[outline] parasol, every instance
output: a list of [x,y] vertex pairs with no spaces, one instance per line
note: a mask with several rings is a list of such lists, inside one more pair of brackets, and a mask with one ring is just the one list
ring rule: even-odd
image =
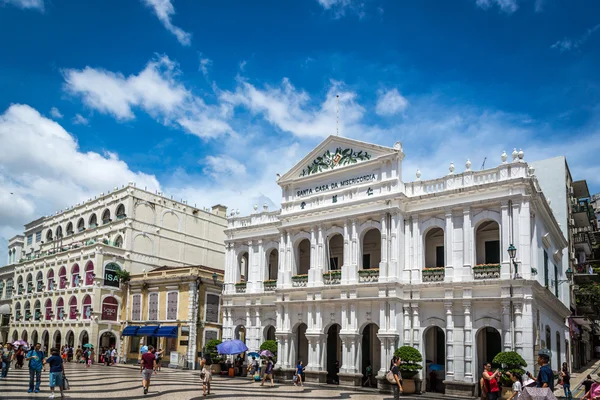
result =
[[440,371],[445,369],[444,366],[443,366],[439,364],[431,364],[429,367],[431,371]]
[[260,356],[267,357],[274,357],[274,354],[268,350],[264,350],[260,352]]
[[233,339],[235,340],[229,340],[217,345],[218,354],[230,355],[235,354],[245,353],[248,349],[246,345],[242,341]]
[[558,400],[553,393],[549,388],[525,387],[519,397],[519,400]]

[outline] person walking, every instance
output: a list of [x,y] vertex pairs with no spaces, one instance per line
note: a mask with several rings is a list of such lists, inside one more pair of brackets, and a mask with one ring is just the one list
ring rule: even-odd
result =
[[210,365],[207,359],[208,358],[203,358],[200,363],[200,368],[201,370],[200,377],[202,381],[203,391],[203,396],[207,396],[207,394],[210,394],[210,383],[212,379],[212,374],[210,369]]
[[399,399],[400,395],[403,391],[401,373],[400,375],[399,367],[401,363],[401,357],[393,356],[390,367],[390,370],[392,373],[397,384],[393,386],[394,392],[394,400]]
[[55,387],[59,387],[61,399],[64,399],[63,388],[64,360],[61,358],[59,349],[55,348],[51,348],[51,357],[46,359],[46,364],[49,365],[49,385],[51,392],[50,399],[55,399]]
[[255,356],[253,356],[252,359],[250,366],[249,375],[251,379],[254,379],[254,375],[258,373],[259,369],[259,366],[258,361],[257,361]]
[[163,351],[160,347],[155,354],[155,355],[157,363],[157,371],[160,372],[161,370],[161,366],[163,355]]
[[[45,355],[43,351],[41,351],[41,343],[36,343],[33,349],[28,352],[25,359],[28,363],[29,371],[29,386],[28,393],[34,392],[38,393],[40,389],[41,379],[41,374],[43,369],[45,373]],[[34,378],[35,380],[35,388],[34,385]]]
[[68,345],[67,348],[67,360],[68,362],[72,362],[73,358],[74,350],[72,346]]
[[541,367],[538,374],[537,378],[535,378],[528,372],[529,378],[536,380],[536,386],[539,388],[550,388],[550,392],[554,392],[554,373],[549,365],[550,355],[550,351],[546,349],[541,349],[538,354],[538,364]]
[[270,358],[269,356],[268,361],[265,370],[265,372],[260,386],[264,386],[265,380],[270,379],[271,381],[271,387],[274,387],[274,383],[273,374],[274,364],[271,356]]
[[113,347],[111,352],[111,356],[113,365],[116,365],[117,363],[117,352],[116,348]]
[[296,387],[299,383],[301,387],[302,385],[303,387],[303,364],[302,360],[299,360],[297,365],[295,374],[297,378],[297,380],[294,384]]
[[75,352],[76,363],[81,363],[82,355],[82,351],[81,346],[78,346],[78,347]]
[[10,367],[11,362],[15,359],[15,356],[13,346],[11,343],[6,343],[2,352],[2,371],[0,375],[1,378],[6,378]]
[[22,369],[23,365],[24,365],[25,351],[23,350],[23,346],[18,346],[18,347],[15,353],[16,360],[15,367],[17,369]]
[[365,386],[366,386],[368,383],[369,387],[373,387],[373,370],[371,365],[369,364],[366,369],[365,378],[362,385]]
[[512,384],[512,389],[513,393],[509,399],[507,400],[519,399],[520,396],[522,392],[523,387],[522,384],[522,378],[521,374],[517,373],[515,373],[507,372],[508,377],[510,378],[513,383]]
[[148,348],[148,352],[142,355],[140,366],[140,372],[142,375],[142,381],[143,391],[145,395],[147,394],[150,386],[150,383],[153,373],[156,374],[156,358],[154,352],[154,347],[150,345]]
[[563,388],[565,395],[565,396],[567,400],[571,400],[572,399],[572,395],[570,387],[570,374],[568,370],[568,366],[566,362],[562,363],[562,368],[560,372],[560,376],[562,380]]
[[110,366],[111,364],[112,353],[110,348],[106,348],[105,352],[104,353],[104,362],[106,366]]
[[[585,380],[581,383],[584,387],[584,393],[587,394],[590,390],[593,384],[594,384],[594,380],[593,380],[591,375],[589,374],[588,374]],[[585,398],[585,397],[586,396],[582,397]]]

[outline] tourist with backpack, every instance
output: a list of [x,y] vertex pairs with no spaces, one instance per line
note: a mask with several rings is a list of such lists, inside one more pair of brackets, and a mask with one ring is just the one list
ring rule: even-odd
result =
[[274,383],[273,374],[274,364],[271,356],[270,358],[269,356],[268,360],[264,375],[260,386],[264,386],[265,380],[270,379],[271,381],[271,387],[275,387]]
[[11,362],[15,359],[15,353],[14,355],[13,345],[10,343],[6,343],[3,350],[1,355],[2,363],[2,371],[0,375],[1,378],[6,378],[10,367]]
[[387,381],[392,385],[394,393],[394,400],[399,399],[400,395],[403,391],[401,373],[400,375],[399,367],[401,363],[401,359],[395,355],[391,361],[390,368],[386,375]]

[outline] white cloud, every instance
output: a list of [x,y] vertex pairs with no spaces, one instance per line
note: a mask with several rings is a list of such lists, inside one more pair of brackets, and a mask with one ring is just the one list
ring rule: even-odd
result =
[[53,107],[50,110],[50,114],[53,118],[58,119],[64,118],[63,117],[63,116],[58,109],[59,108]]
[[210,67],[213,63],[211,59],[207,58],[202,58],[201,56],[200,60],[199,69],[203,74],[206,77],[208,77],[208,67]]
[[246,60],[242,60],[239,64],[239,68],[242,73],[245,69],[245,65],[246,67],[247,62]]
[[125,77],[123,74],[94,68],[88,66],[81,70],[69,69],[63,71],[66,91],[81,98],[88,107],[113,116],[119,120],[130,120],[135,118],[133,108],[140,108],[166,126],[178,125],[188,132],[204,138],[210,138],[233,132],[228,123],[222,119],[220,107],[207,105],[202,98],[193,95],[177,78],[180,73],[177,64],[165,56],[160,56],[148,63],[140,73]]
[[23,9],[34,9],[43,12],[44,10],[44,0],[0,0],[0,3],[5,4],[11,5]]
[[495,5],[499,7],[501,11],[508,13],[514,13],[518,8],[518,4],[517,0],[476,0],[476,5],[483,9],[488,9]]
[[565,38],[556,42],[550,46],[553,49],[558,49],[561,53],[577,49],[583,45],[589,38],[593,33],[600,29],[600,24],[588,29],[582,36],[576,39]]
[[191,45],[191,34],[184,31],[180,28],[172,24],[171,18],[175,13],[174,7],[170,0],[142,0],[147,6],[153,9],[157,17],[168,31],[175,35],[177,39],[182,45],[187,46]]
[[204,172],[214,178],[212,179],[219,179],[225,177],[229,178],[232,177],[238,178],[242,177],[246,177],[247,173],[246,166],[239,161],[227,155],[222,155],[218,156],[207,156],[204,161],[206,165]]
[[357,14],[359,18],[363,18],[365,15],[364,8],[364,4],[362,1],[354,0],[316,0],[325,10],[332,11],[335,18],[337,19],[344,16],[348,10]]
[[400,94],[400,92],[395,88],[393,89],[379,92],[376,107],[376,114],[383,116],[389,116],[401,113],[408,107],[408,100]]
[[85,125],[85,126],[89,125],[89,120],[81,115],[82,114],[76,114],[72,121],[73,124],[78,125]]
[[[0,152],[0,216],[0,236],[5,240],[17,233],[23,233],[23,224],[44,215],[49,215],[74,204],[131,181],[135,181],[140,188],[146,186],[153,190],[161,188],[155,176],[133,171],[114,153],[81,152],[76,141],[59,123],[40,115],[38,111],[27,105],[11,105],[0,117],[0,141],[8,151]],[[0,258],[4,255],[5,248],[0,248]]]

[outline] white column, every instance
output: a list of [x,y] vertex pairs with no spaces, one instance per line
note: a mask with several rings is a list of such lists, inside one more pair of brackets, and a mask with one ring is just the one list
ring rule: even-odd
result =
[[403,267],[399,269],[399,276],[401,276],[402,282],[405,284],[409,284],[411,281],[412,257],[412,251],[411,228],[409,219],[404,219],[404,232],[403,236],[404,248],[404,253],[399,259],[403,260]]
[[259,239],[257,242],[257,252],[255,255],[255,264],[253,267],[254,270],[253,273],[255,277],[253,287],[255,293],[259,293],[263,292],[263,283],[265,279],[266,262],[266,258],[264,252],[263,240]]
[[420,328],[420,324],[419,307],[418,303],[411,303],[411,308],[413,313],[412,334],[412,346],[418,350],[422,353],[421,346],[421,341],[422,341]]
[[404,264],[399,256],[400,251],[400,247],[403,242],[403,235],[402,230],[404,226],[403,216],[396,212],[392,215],[391,222],[390,233],[391,237],[390,244],[390,259],[388,269],[387,280],[390,281],[399,280],[400,275],[399,272],[401,270],[400,266]]
[[510,259],[507,250],[508,246],[512,243],[513,238],[511,238],[511,227],[508,203],[507,201],[503,201],[501,205],[501,215],[500,238],[500,247],[501,269],[501,279],[512,279],[510,271],[511,271]]
[[197,313],[198,305],[198,292],[196,282],[190,282],[188,292],[190,301],[188,307],[189,333],[189,343],[187,355],[187,369],[194,369],[195,365],[197,350],[197,325],[198,311]]
[[446,376],[446,380],[454,380],[455,373],[454,364],[454,332],[453,309],[453,305],[451,301],[446,301],[444,304],[446,312]]
[[[531,249],[530,245],[531,225],[531,214],[529,201],[524,201],[521,205],[519,217],[518,231],[519,239],[519,247],[517,253],[517,261],[520,261],[519,266],[519,272],[523,277],[530,278],[531,276]],[[569,285],[564,285],[563,290],[568,293],[569,289]],[[567,249],[565,257],[568,259],[570,256]]]
[[463,273],[461,274],[463,277],[463,281],[469,281],[473,280],[473,273],[472,268],[475,262],[472,258],[473,253],[472,249],[472,245],[473,237],[471,223],[471,209],[467,207],[463,209]]
[[341,284],[348,284],[349,280],[350,268],[349,268],[352,263],[352,243],[350,235],[350,228],[348,220],[344,220],[344,234],[343,241],[344,239],[343,250],[343,263],[341,267],[341,274],[342,272],[341,280]]
[[381,232],[381,242],[380,247],[381,254],[379,268],[380,272],[379,275],[382,279],[382,281],[386,281],[388,274],[388,251],[389,245],[388,222],[388,214],[383,212],[380,216]]
[[279,289],[283,288],[285,284],[287,279],[290,279],[286,275],[285,271],[286,255],[285,239],[286,239],[285,231],[282,231],[280,234],[279,251],[278,256],[278,267],[277,286]]
[[378,335],[380,342],[380,368],[378,372],[377,371],[377,376],[383,376],[386,374],[388,365],[386,364],[390,362],[390,358],[388,358],[387,351],[387,340],[389,340],[385,337],[382,337]]
[[511,328],[510,325],[510,300],[502,300],[502,325],[503,347],[503,351],[507,352],[508,351],[512,351]]
[[254,268],[255,252],[254,245],[254,241],[249,241],[247,242],[248,248],[248,262],[246,266],[245,277],[246,282],[254,282],[256,278],[252,276],[251,272]]
[[411,333],[412,329],[412,324],[410,312],[411,312],[409,303],[405,303],[403,306],[404,320],[403,327],[404,331],[403,342],[404,340],[404,345],[412,345],[412,338]]
[[513,303],[514,307],[515,329],[515,351],[522,356],[525,356],[524,351],[523,344],[524,346],[523,323],[523,305],[520,301],[516,301]]
[[357,219],[352,219],[351,224],[352,231],[351,238],[352,244],[351,248],[352,254],[352,262],[348,269],[348,284],[354,284],[358,283],[358,270],[362,265],[362,261],[359,256],[360,254],[360,248],[361,244],[359,240],[359,237],[357,229]]
[[464,343],[465,349],[465,381],[470,382],[474,382],[478,380],[474,378],[473,362],[473,354],[474,350],[473,341],[473,330],[471,312],[471,300],[463,302],[465,323],[464,334],[465,339]]
[[445,268],[445,281],[450,282],[454,281],[453,254],[453,232],[454,228],[452,212],[451,210],[446,210],[445,217],[444,248],[445,258],[444,262]]
[[413,226],[412,235],[413,254],[412,273],[411,282],[415,284],[417,283],[421,283],[421,273],[423,268],[422,261],[423,256],[422,253],[422,239],[420,229],[419,219],[416,215],[412,217]]

